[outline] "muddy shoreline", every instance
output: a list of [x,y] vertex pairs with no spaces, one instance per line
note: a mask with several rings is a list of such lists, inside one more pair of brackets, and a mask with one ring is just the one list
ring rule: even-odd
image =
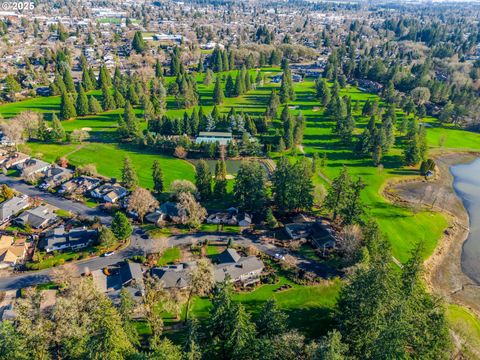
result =
[[453,176],[448,168],[453,165],[468,163],[479,157],[480,153],[462,152],[443,152],[432,152],[431,157],[435,159],[439,171],[434,180],[426,181],[420,177],[411,178],[400,181],[393,179],[384,187],[383,195],[392,202],[400,205],[409,206],[414,212],[425,208],[444,213],[448,217],[449,224],[432,255],[425,262],[425,279],[429,290],[443,298],[448,302],[458,304],[467,307],[480,316],[480,286],[463,273],[461,261],[463,245],[468,236],[469,217],[461,199],[457,195],[453,186]]

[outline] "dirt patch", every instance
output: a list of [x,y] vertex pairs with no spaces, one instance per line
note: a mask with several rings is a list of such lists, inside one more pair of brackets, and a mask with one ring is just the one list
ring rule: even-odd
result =
[[461,201],[456,195],[452,186],[453,178],[449,170],[450,166],[471,161],[480,155],[479,153],[454,152],[444,153],[431,154],[437,163],[439,174],[433,180],[425,181],[422,177],[411,178],[405,181],[392,181],[385,186],[383,193],[386,198],[393,202],[411,207],[414,211],[427,208],[431,210],[443,212],[448,218],[449,225],[432,256],[425,261],[425,280],[430,291],[444,298],[447,302],[454,303],[467,307],[480,316],[480,287],[464,274],[461,267],[461,259],[463,243],[467,239],[469,223],[468,214]]

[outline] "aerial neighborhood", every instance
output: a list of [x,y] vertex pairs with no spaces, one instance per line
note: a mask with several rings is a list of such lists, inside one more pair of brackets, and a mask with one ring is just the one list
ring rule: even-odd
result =
[[0,360],[275,360],[480,359],[480,234],[479,230],[480,176],[480,5],[475,1],[332,1],[208,0],[116,1],[42,0],[0,3],[0,271]]

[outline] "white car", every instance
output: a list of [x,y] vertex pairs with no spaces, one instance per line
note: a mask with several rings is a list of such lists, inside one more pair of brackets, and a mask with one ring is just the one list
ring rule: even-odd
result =
[[108,257],[114,255],[115,252],[111,251],[111,252],[104,253],[103,256],[104,257]]
[[276,253],[274,256],[276,259],[285,260],[285,256],[284,255],[280,253]]

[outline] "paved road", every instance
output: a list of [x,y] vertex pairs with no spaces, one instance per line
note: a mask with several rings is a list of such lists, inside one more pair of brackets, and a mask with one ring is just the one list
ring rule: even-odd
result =
[[[158,252],[166,246],[188,245],[201,242],[206,240],[227,242],[230,237],[238,244],[244,246],[252,245],[268,255],[273,256],[278,253],[285,254],[287,253],[295,258],[297,266],[306,271],[313,272],[322,277],[327,278],[342,275],[338,271],[297,254],[271,244],[264,244],[258,239],[250,238],[237,234],[215,233],[202,233],[178,235],[164,240],[155,240],[147,237],[140,228],[135,227],[130,243],[126,248],[108,257],[96,257],[77,262],[72,264],[77,273],[81,274],[89,270],[93,271],[118,262],[136,255],[145,255],[149,253]],[[46,202],[57,207],[85,217],[99,217],[102,222],[107,225],[111,224],[111,217],[99,208],[89,208],[85,204],[72,201],[38,189],[25,183],[21,180],[5,176],[0,174],[0,183],[4,183],[18,191],[33,197],[40,197]],[[31,286],[50,281],[53,269],[46,269],[41,271],[22,273],[0,279],[0,291],[16,289]]]
[[[124,249],[108,257],[97,257],[88,259],[72,264],[79,275],[88,270],[96,270],[136,255],[145,255],[152,252],[158,252],[162,247],[162,242],[147,238],[140,228],[134,228],[134,232],[131,238],[130,244]],[[96,216],[100,218],[101,222],[107,225],[111,224],[112,217],[98,208],[90,208],[82,203],[72,201],[38,189],[23,182],[22,180],[0,175],[0,184],[5,184],[14,189],[31,197],[40,197],[46,202],[56,207],[70,211],[84,217],[92,217]],[[52,268],[38,271],[21,273],[7,277],[0,278],[0,291],[5,290],[17,289],[51,281]]]
[[[124,249],[119,251],[108,257],[96,257],[73,263],[71,265],[78,275],[80,275],[88,271],[98,270],[136,255],[145,255],[152,252],[159,252],[163,246],[162,242],[148,238],[144,239],[145,236],[141,229],[135,227],[129,246]],[[33,272],[27,272],[21,273],[7,277],[0,278],[0,291],[18,289],[51,281],[51,275],[54,268],[47,269]]]
[[2,174],[0,174],[0,184],[5,184],[18,191],[31,197],[40,197],[46,202],[58,208],[66,210],[84,217],[99,217],[102,223],[107,224],[111,224],[111,217],[97,207],[95,208],[91,208],[82,203],[69,200],[59,196],[50,193],[46,191],[42,191],[35,187],[24,183],[21,179],[9,177]]

